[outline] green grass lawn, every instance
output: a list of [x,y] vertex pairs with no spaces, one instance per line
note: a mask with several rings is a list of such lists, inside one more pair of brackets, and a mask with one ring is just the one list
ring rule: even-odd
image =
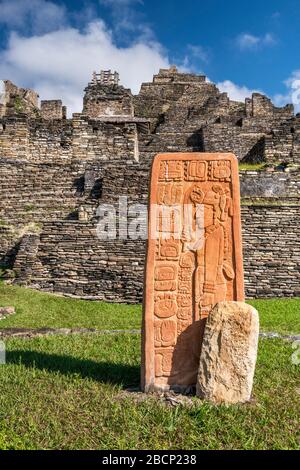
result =
[[[293,365],[291,358],[293,352],[292,343],[278,339],[262,339],[260,343],[252,401],[248,404],[237,406],[213,406],[196,398],[175,407],[162,398],[126,390],[138,387],[140,374],[140,334],[121,334],[112,335],[76,334],[70,336],[47,336],[28,339],[20,338],[5,339],[7,354],[6,365],[0,365],[0,449],[299,449],[300,390],[299,379],[299,366]],[[15,306],[17,311],[15,315],[0,322],[1,328],[16,327],[91,327],[99,329],[140,329],[141,317],[141,307],[74,300],[0,283],[0,306]],[[259,310],[262,330],[283,333],[300,333],[299,309],[300,299],[284,300],[257,300],[249,302]]]
[[17,314],[0,322],[0,328],[12,327],[35,328],[50,327],[57,328],[82,327],[87,328],[110,329],[121,329],[140,328],[141,320],[141,305],[112,304],[101,302],[87,301],[68,298],[40,292],[30,289],[26,289],[16,286],[8,286],[0,282],[0,306],[15,306]]
[[254,400],[249,404],[237,406],[213,406],[194,398],[191,405],[181,405],[174,407],[160,399],[136,393],[125,393],[124,388],[137,386],[139,382],[140,336],[122,334],[114,336],[75,335],[70,337],[46,337],[27,340],[11,339],[7,341],[7,365],[0,366],[0,448],[7,449],[293,449],[299,448],[299,386],[297,382],[299,369],[291,363],[292,345],[280,340],[261,340],[254,389]]
[[261,330],[270,332],[272,331],[284,334],[300,334],[300,298],[294,298],[290,299],[252,300],[247,302],[258,310],[260,318]]
[[[14,286],[8,286],[0,282],[0,306],[15,306],[17,314],[0,322],[0,328],[17,327],[39,328],[46,327],[60,328],[77,327],[104,329],[122,329],[141,328],[141,314],[142,310],[140,305],[109,304],[104,302],[85,301],[62,297]],[[300,298],[292,299],[258,300],[249,301],[258,311],[260,315],[261,329],[265,331],[274,331],[280,333],[300,333]]]
[[239,170],[248,170],[253,171],[262,170],[266,167],[266,163],[265,162],[261,163],[257,163],[255,164],[239,162]]

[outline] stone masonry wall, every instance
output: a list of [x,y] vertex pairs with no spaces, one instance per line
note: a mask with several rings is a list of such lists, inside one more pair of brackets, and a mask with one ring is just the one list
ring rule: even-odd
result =
[[9,80],[0,80],[0,117],[5,116],[3,115],[10,116],[25,113],[32,116],[37,117],[39,116],[38,101],[39,95],[33,90],[29,89],[19,88],[15,85]]
[[63,108],[62,101],[60,100],[45,100],[41,101],[41,116],[45,119],[63,119]]
[[[287,137],[293,124],[289,124],[280,131],[273,133],[274,129],[281,128],[285,122],[295,119],[292,105],[288,105],[282,108],[275,107],[269,98],[256,92],[243,103],[230,100],[226,93],[221,93],[215,85],[207,81],[205,77],[191,74],[180,74],[174,69],[160,71],[158,75],[154,76],[153,82],[143,84],[140,93],[134,99],[135,115],[147,117],[151,120],[151,138],[148,142],[148,150],[169,151],[229,151],[235,153],[239,159],[254,163],[264,161],[274,162],[274,154],[281,158],[277,162],[295,163],[300,157],[298,149],[298,138]],[[281,145],[277,135],[281,137],[285,149],[289,147],[287,151],[278,152],[277,147]],[[290,147],[288,139],[293,143]]]
[[96,118],[100,116],[133,116],[132,92],[117,84],[104,84],[96,82],[89,84],[85,91],[83,111],[84,114],[93,118]]
[[[144,261],[145,255],[145,242],[133,240],[123,241],[100,241],[96,235],[96,225],[92,223],[82,223],[77,221],[57,222],[50,224],[46,222],[39,240],[26,240],[26,244],[18,253],[14,269],[19,276],[21,281],[44,290],[63,293],[84,298],[103,300],[124,303],[137,303],[142,302]],[[32,244],[39,244],[38,255],[32,263],[32,250],[36,248]],[[30,267],[29,271],[22,271],[24,266]]]
[[264,133],[251,132],[251,130],[246,130],[236,126],[229,126],[224,123],[222,124],[213,124],[205,126],[202,130],[203,150],[209,152],[215,151],[224,152],[228,151],[233,153],[241,160],[249,155],[260,140],[264,137]]
[[[15,269],[21,280],[40,289],[88,298],[119,302],[136,303],[142,301],[144,281],[143,276],[145,249],[145,242],[140,240],[112,241],[100,241],[96,235],[96,225],[92,223],[68,222],[57,221],[51,224],[45,224],[37,246],[36,238],[31,240],[31,244],[26,238],[26,245],[20,249],[16,259]],[[300,246],[298,237],[299,229],[299,206],[242,206],[243,244],[246,298],[294,297],[300,295],[300,279],[299,266]],[[32,254],[34,250],[38,254],[32,262]]]
[[16,117],[4,118],[0,124],[0,157],[10,159],[20,159],[32,162],[55,162],[59,161],[70,162],[74,160],[106,160],[120,158],[136,159],[137,128],[135,123],[116,123],[97,121],[79,114],[74,116],[72,121],[40,119],[30,120],[24,115]]
[[[65,220],[56,220],[44,223],[40,234],[26,236],[21,240],[14,267],[20,282],[45,290],[94,299],[132,303],[141,302],[143,289],[143,271],[145,252],[145,241],[128,239],[124,240],[101,241],[96,236],[97,219],[89,221]],[[255,171],[249,172],[244,171],[240,174],[242,194],[242,215],[244,266],[247,297],[290,297],[299,295],[299,258],[300,254],[299,229],[299,202],[295,196],[298,192],[289,173],[279,172],[273,174]],[[92,198],[88,201],[88,194],[95,183],[96,177],[101,175],[102,185],[101,199],[96,202],[108,203],[118,207],[118,195],[127,195],[129,204],[136,202],[145,203],[147,198],[146,189],[148,182],[148,172],[138,169],[138,163],[133,163],[124,169],[113,164],[101,168],[95,164],[90,164],[85,169],[86,181],[85,207],[94,207],[96,201]],[[253,190],[249,195],[251,184]]]
[[300,275],[299,270],[300,248],[299,238],[300,226],[299,212],[300,206],[279,206],[263,204],[265,205],[242,206],[242,213],[243,245],[245,282],[246,294],[248,298],[289,297],[300,296]]
[[274,128],[265,138],[265,157],[268,162],[281,162],[283,161],[295,164],[300,161],[300,115],[298,114],[293,118],[287,120]]
[[94,218],[97,206],[100,202],[114,204],[118,207],[118,195],[128,197],[130,203],[145,203],[147,197],[148,171],[139,166],[137,162],[129,160],[121,165],[116,161],[74,161],[67,164],[62,162],[50,163],[32,163],[24,161],[0,159],[0,265],[11,265],[17,250],[17,246],[25,235],[42,231],[45,222],[51,223],[60,220],[63,227],[63,221],[78,219],[80,207]]
[[268,171],[264,171],[244,170],[240,171],[240,182],[241,194],[244,201],[247,199],[254,201],[258,199],[263,200],[270,197],[275,203],[280,201],[288,204],[290,201],[299,202],[300,186],[300,172],[297,170],[281,171],[270,168]]

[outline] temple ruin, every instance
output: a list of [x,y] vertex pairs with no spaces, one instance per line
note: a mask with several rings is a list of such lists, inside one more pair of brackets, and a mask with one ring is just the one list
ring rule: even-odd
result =
[[[128,203],[147,203],[150,167],[155,154],[166,152],[233,152],[248,169],[240,168],[241,197],[245,282],[246,296],[251,297],[288,297],[300,295],[299,260],[300,115],[295,115],[292,104],[279,109],[265,96],[255,93],[243,103],[231,100],[204,76],[182,73],[172,68],[160,70],[151,82],[142,84],[139,94],[135,95],[121,85],[118,73],[109,71],[94,72],[85,90],[82,113],[74,113],[70,120],[62,100],[39,101],[37,92],[18,87],[8,80],[0,80],[0,264],[18,284],[89,299],[134,303],[142,301],[145,241],[132,239],[100,240],[96,235],[98,218],[97,207],[104,203],[114,205],[118,213],[118,196],[128,196]],[[260,163],[261,169],[250,166]]]

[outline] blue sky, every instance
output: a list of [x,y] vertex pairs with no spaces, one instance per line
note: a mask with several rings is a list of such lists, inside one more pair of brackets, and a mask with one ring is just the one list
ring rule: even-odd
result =
[[204,0],[82,0],[0,0],[0,79],[10,79],[20,86],[30,86],[38,90],[42,99],[62,98],[72,111],[80,111],[83,89],[94,70],[111,68],[119,70],[122,82],[136,93],[142,81],[149,81],[159,68],[175,64],[184,71],[204,73],[223,90],[227,91],[232,98],[242,100],[254,90],[262,91],[268,95],[279,105],[294,101],[296,105],[296,111],[300,111],[300,55],[298,51],[300,42],[300,0]]

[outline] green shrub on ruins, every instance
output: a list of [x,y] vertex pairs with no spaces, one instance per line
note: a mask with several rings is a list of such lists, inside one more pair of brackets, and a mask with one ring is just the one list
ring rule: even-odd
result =
[[24,111],[24,105],[23,101],[20,96],[16,96],[14,102],[14,108],[16,113],[23,113]]

